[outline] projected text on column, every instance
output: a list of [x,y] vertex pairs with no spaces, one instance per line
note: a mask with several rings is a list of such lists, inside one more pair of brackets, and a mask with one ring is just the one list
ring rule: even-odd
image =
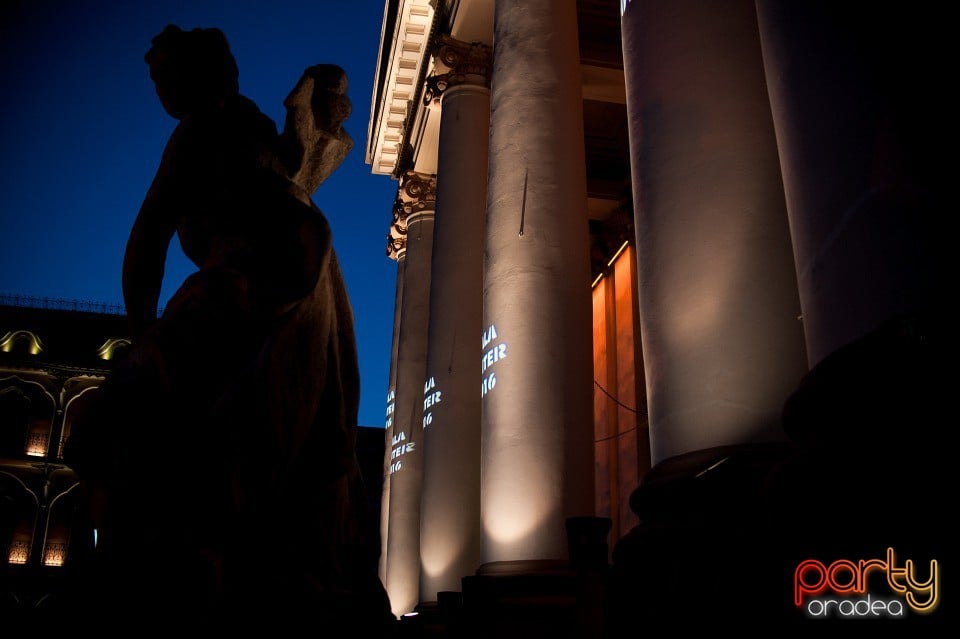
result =
[[481,360],[482,384],[481,397],[484,397],[496,387],[497,380],[495,371],[489,370],[497,363],[507,357],[508,347],[507,343],[500,341],[496,326],[492,324],[483,332],[482,339],[482,346],[483,352]]

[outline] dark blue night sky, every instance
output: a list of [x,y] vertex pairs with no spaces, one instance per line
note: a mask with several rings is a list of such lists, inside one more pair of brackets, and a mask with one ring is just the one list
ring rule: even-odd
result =
[[[396,266],[383,254],[396,183],[385,176],[373,176],[363,160],[371,92],[383,13],[383,0],[243,1],[3,1],[0,10],[0,279],[0,293],[121,303],[121,267],[126,238],[176,122],[160,107],[143,58],[153,36],[170,23],[185,27],[218,27],[226,34],[240,70],[240,89],[281,127],[285,114],[282,102],[308,65],[329,62],[341,65],[348,74],[353,113],[345,124],[356,145],[346,161],[313,197],[330,222],[355,313],[362,382],[360,425],[382,426],[388,375]],[[162,305],[194,268],[183,256],[175,238],[170,250],[161,301]]]

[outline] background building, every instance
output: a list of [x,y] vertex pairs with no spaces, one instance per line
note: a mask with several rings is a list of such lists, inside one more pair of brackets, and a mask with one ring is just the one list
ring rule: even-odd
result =
[[57,605],[56,599],[64,589],[68,568],[83,562],[95,545],[95,532],[74,472],[63,463],[63,444],[69,437],[72,422],[97,391],[115,355],[128,344],[126,321],[117,307],[95,303],[3,296],[0,300],[0,501],[0,548],[4,552],[0,566],[4,585],[2,595],[5,612]]
[[[36,612],[37,619],[53,620],[66,604],[76,580],[94,552],[97,536],[91,517],[90,505],[74,472],[63,463],[63,447],[70,435],[71,426],[109,372],[111,363],[129,343],[127,322],[122,307],[96,303],[0,295],[0,495],[0,598],[0,611],[11,614]],[[357,456],[368,491],[369,506],[375,518],[380,514],[380,473],[384,447],[381,428],[360,427],[357,436]],[[143,473],[154,473],[158,470],[144,467]],[[137,458],[137,450],[130,450],[131,458]]]

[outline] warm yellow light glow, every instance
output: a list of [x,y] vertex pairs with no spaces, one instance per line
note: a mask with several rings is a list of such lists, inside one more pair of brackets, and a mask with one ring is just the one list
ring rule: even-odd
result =
[[732,300],[737,299],[734,293],[741,284],[738,278],[746,251],[730,251],[715,253],[704,259],[692,260],[688,264],[676,265],[687,285],[672,289],[669,299],[662,300],[663,315],[675,318],[668,326],[664,336],[671,345],[686,349],[707,341],[716,333],[716,323],[736,312],[731,310]]
[[21,565],[26,564],[29,558],[30,545],[28,541],[21,541],[13,541],[10,547],[8,558],[8,563]]
[[499,464],[489,471],[497,477],[487,483],[483,497],[481,517],[485,535],[484,561],[494,561],[536,557],[541,558],[552,557],[558,549],[544,546],[547,540],[556,537],[551,522],[562,521],[557,511],[561,503],[562,478],[524,454],[521,449],[499,450]]
[[620,247],[613,256],[607,263],[608,267],[613,265],[622,252],[628,247],[629,243],[628,241],[624,241]]
[[48,445],[48,437],[46,433],[42,432],[31,432],[27,442],[26,453],[28,456],[43,457],[47,455]]
[[97,350],[97,354],[101,359],[109,361],[114,357],[115,352],[118,348],[130,345],[130,340],[125,338],[111,338],[106,340],[102,346]]
[[19,331],[7,332],[0,340],[0,351],[10,353],[15,351],[18,342],[25,342],[26,346],[26,351],[31,355],[36,355],[43,351],[43,345],[39,338],[32,332],[24,330],[17,330]]
[[486,517],[484,523],[484,528],[491,539],[496,542],[506,545],[510,545],[522,540],[537,529],[540,524],[546,519],[547,514],[546,501],[540,502],[541,507],[525,505],[520,499],[512,499],[506,497],[500,501],[497,509]]
[[54,542],[56,543],[48,543],[45,550],[43,562],[45,566],[59,567],[64,565],[67,552],[67,545],[64,543]]
[[[465,552],[464,546],[467,535],[457,529],[456,534],[442,535],[435,534],[429,539],[424,538],[425,543],[421,544],[421,568],[424,574],[431,578],[438,578],[446,574],[459,557]],[[450,524],[449,528],[454,528],[456,524]]]
[[[629,247],[629,241],[624,241],[622,244],[614,254],[607,262],[607,267],[612,267],[622,253]],[[591,289],[595,288],[600,281],[604,278],[605,274],[606,273],[600,272],[591,284]]]
[[413,579],[412,586],[399,586],[394,583],[388,590],[392,613],[399,618],[411,611],[419,602],[418,581]]

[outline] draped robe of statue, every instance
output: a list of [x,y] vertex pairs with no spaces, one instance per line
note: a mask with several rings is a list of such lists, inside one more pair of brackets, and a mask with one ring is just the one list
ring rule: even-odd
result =
[[[151,612],[224,613],[235,619],[264,615],[379,624],[389,610],[377,573],[378,533],[370,515],[354,450],[359,393],[359,379],[352,313],[327,222],[309,196],[343,160],[353,143],[340,125],[349,112],[344,73],[336,66],[310,67],[285,102],[289,116],[282,136],[272,121],[238,91],[201,108],[172,109],[162,89],[163,73],[154,76],[163,105],[179,120],[132,230],[125,255],[122,281],[134,342],[100,390],[96,408],[76,426],[68,447],[68,460],[89,485],[101,536],[96,564],[119,606]],[[198,270],[186,280],[156,319],[156,310],[168,245],[174,233]]]

